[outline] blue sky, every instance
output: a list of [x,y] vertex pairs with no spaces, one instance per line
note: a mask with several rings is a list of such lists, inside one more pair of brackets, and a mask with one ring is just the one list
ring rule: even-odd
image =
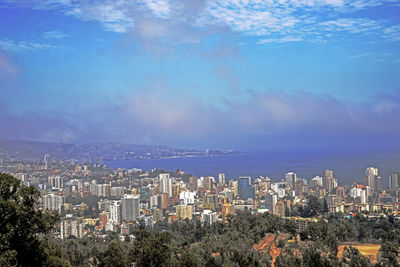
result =
[[83,1],[66,0],[24,1],[0,0],[0,121],[1,125],[0,138],[71,142],[116,142],[171,145],[188,147],[249,148],[326,148],[351,147],[364,150],[370,146],[385,148],[397,146],[400,129],[400,2],[391,0],[313,0],[243,1],[237,0],[203,1],[199,0]]

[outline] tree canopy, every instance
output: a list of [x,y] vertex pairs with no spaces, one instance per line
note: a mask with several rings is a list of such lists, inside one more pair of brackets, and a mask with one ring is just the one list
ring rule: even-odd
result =
[[42,236],[51,230],[57,219],[57,215],[34,208],[41,194],[34,187],[22,185],[20,181],[12,176],[5,174],[0,174],[0,213],[2,217],[0,221],[0,266],[45,266],[48,258],[46,250],[46,241]]

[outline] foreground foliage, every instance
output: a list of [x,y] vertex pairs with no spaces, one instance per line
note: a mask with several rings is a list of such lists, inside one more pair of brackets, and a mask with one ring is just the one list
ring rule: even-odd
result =
[[20,181],[9,175],[4,174],[0,174],[0,212],[1,216],[0,223],[0,266],[45,266],[48,259],[48,255],[46,251],[47,243],[42,235],[51,230],[57,219],[56,215],[41,211],[35,209],[35,205],[40,196],[39,192],[34,188],[21,185]]

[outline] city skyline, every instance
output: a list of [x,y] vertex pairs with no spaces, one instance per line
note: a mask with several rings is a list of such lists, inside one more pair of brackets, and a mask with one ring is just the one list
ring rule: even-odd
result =
[[277,150],[304,149],[306,155],[311,150],[348,149],[357,151],[398,149],[400,103],[399,86],[400,43],[399,4],[395,1],[386,0],[370,1],[273,1],[248,3],[244,1],[94,1],[56,1],[4,1],[0,3],[0,86],[1,90],[0,107],[1,139],[21,139],[77,143],[92,142],[117,142],[147,144],[161,144],[192,148],[253,149],[268,149]]

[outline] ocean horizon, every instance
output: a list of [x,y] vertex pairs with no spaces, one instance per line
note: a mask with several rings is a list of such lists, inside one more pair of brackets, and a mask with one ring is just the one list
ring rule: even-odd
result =
[[322,176],[323,171],[327,169],[331,169],[341,185],[356,182],[363,183],[364,169],[371,166],[379,168],[379,173],[381,177],[382,186],[387,188],[388,184],[389,175],[394,172],[400,170],[400,158],[393,154],[373,153],[369,154],[335,153],[326,153],[319,152],[311,153],[305,156],[298,153],[277,153],[262,151],[251,151],[241,155],[230,155],[210,157],[186,157],[151,159],[119,160],[115,161],[106,161],[105,165],[112,168],[123,168],[127,169],[136,168],[148,171],[155,168],[167,171],[175,171],[178,169],[187,173],[198,177],[205,176],[212,176],[216,177],[221,172],[226,174],[227,180],[232,179],[236,179],[241,176],[250,176],[254,178],[261,176],[266,176],[274,181],[278,181],[284,178],[287,172],[296,172],[299,177],[308,180],[318,175]]

